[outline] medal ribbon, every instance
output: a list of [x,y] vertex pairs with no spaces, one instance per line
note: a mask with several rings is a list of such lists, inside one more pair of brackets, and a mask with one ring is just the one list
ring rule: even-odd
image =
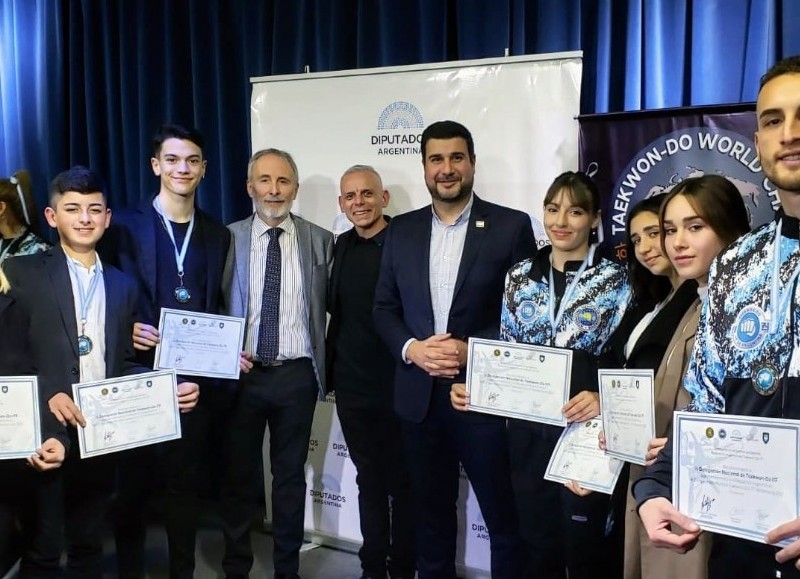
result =
[[771,289],[769,309],[770,316],[769,325],[769,330],[772,335],[777,331],[780,319],[782,319],[793,297],[794,284],[800,274],[800,264],[796,267],[788,281],[783,291],[781,291],[780,284],[781,240],[781,229],[782,221],[779,221],[776,230],[773,252],[772,284]]
[[549,275],[549,317],[553,339],[555,338],[557,329],[562,317],[567,304],[571,299],[578,285],[579,279],[588,266],[593,260],[597,244],[592,244],[589,248],[588,252],[574,276],[570,284],[566,289],[559,306],[558,312],[555,314],[555,301],[556,301],[552,259],[551,255],[551,265]]
[[89,306],[97,287],[101,276],[101,272],[99,264],[99,259],[96,263],[95,270],[87,290],[82,282],[75,263],[73,259],[68,257],[67,261],[70,269],[74,275],[77,283],[80,303],[81,329],[81,335],[84,335],[86,326]]
[[194,226],[195,218],[195,214],[193,210],[188,229],[180,250],[178,248],[172,226],[169,218],[165,215],[157,196],[152,203],[154,207],[161,217],[162,222],[167,232],[173,246],[174,250],[177,268],[181,282],[181,286],[183,285],[184,267],[184,263]]

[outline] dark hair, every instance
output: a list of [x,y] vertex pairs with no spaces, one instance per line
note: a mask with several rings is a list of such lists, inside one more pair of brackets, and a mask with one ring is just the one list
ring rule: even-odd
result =
[[421,150],[423,161],[425,161],[426,147],[428,140],[433,139],[448,139],[461,138],[466,141],[469,158],[473,163],[475,158],[474,143],[471,133],[466,127],[454,121],[448,120],[436,122],[428,126],[423,132],[421,138]]
[[679,183],[668,193],[661,206],[659,217],[661,228],[662,248],[665,240],[663,227],[665,212],[668,205],[674,197],[680,195],[684,196],[695,211],[723,242],[723,247],[728,245],[750,230],[748,213],[740,193],[733,183],[720,175],[710,174],[683,180]]
[[[5,202],[8,209],[18,223],[27,226],[35,235],[39,233],[39,217],[34,198],[32,194],[30,173],[26,170],[22,169],[13,174],[10,179],[0,179],[0,202]],[[24,216],[27,211],[28,219]]]
[[101,193],[106,200],[107,196],[105,183],[99,174],[83,166],[78,165],[58,174],[52,181],[50,185],[50,200],[51,206],[55,206],[59,196],[67,192],[77,192],[82,194]]
[[152,140],[153,157],[158,157],[162,146],[165,141],[171,138],[182,140],[187,140],[195,144],[203,153],[204,145],[204,141],[203,137],[196,129],[177,124],[163,124],[155,133]]
[[800,74],[800,56],[793,56],[784,59],[778,62],[769,69],[760,79],[759,92],[770,81],[777,77],[787,74]]
[[556,177],[549,187],[545,195],[543,205],[545,206],[552,202],[561,190],[568,189],[572,203],[593,215],[596,215],[600,208],[600,197],[598,187],[586,173],[580,172],[567,171]]
[[636,258],[634,245],[632,241],[631,224],[635,217],[644,213],[652,213],[658,220],[662,203],[667,195],[662,193],[642,200],[631,209],[628,215],[625,229],[627,252],[627,264],[630,282],[634,296],[640,303],[654,305],[664,300],[669,294],[671,290],[671,282],[667,276],[655,275]]

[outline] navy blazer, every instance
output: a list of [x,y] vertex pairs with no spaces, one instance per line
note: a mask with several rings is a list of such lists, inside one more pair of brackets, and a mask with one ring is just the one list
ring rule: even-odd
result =
[[[98,245],[98,252],[105,263],[116,266],[136,280],[139,298],[135,321],[157,326],[160,316],[160,310],[157,306],[156,288],[157,264],[155,256],[156,246],[156,231],[153,217],[152,198],[134,208],[113,213],[111,225]],[[207,279],[203,312],[214,314],[222,313],[222,277],[230,241],[230,233],[226,227],[201,210],[195,208],[196,230],[202,238],[206,253]]]
[[[429,276],[430,242],[432,227],[432,206],[394,217],[385,240],[373,311],[376,328],[397,361],[395,377],[395,410],[402,418],[419,423],[427,416],[434,379],[413,364],[406,364],[402,359],[402,348],[409,339],[426,339],[434,334],[434,319],[431,301]],[[450,310],[447,331],[457,338],[464,340],[473,335],[497,339],[505,276],[511,266],[535,253],[536,245],[529,216],[522,212],[487,202],[475,195]],[[464,381],[463,368],[457,380]]]
[[[72,384],[80,381],[80,369],[77,321],[67,259],[59,244],[43,253],[9,259],[3,265],[10,282],[14,299],[24,310],[30,321],[27,337],[30,348],[31,360],[39,379],[40,396],[43,408],[47,408],[47,402],[55,395],[62,392],[72,396]],[[131,329],[136,302],[136,289],[133,281],[112,266],[103,262],[103,275],[106,298],[105,347],[106,376],[110,378],[145,371],[135,362]],[[62,439],[67,430],[58,425],[55,435]]]

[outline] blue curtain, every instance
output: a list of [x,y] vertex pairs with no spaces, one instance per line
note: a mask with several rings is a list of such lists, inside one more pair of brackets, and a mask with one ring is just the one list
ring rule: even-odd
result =
[[759,75],[778,59],[800,52],[800,2],[793,0],[115,0],[0,0],[0,174],[6,175],[23,166],[31,170],[38,199],[45,203],[47,182],[57,171],[79,162],[103,172],[109,183],[112,208],[133,204],[153,193],[158,185],[149,167],[151,133],[164,120],[195,125],[206,135],[209,169],[199,193],[199,204],[226,222],[248,213],[249,204],[244,191],[245,166],[250,153],[249,102],[251,77],[302,72],[306,66],[313,72],[495,57],[576,50],[585,52],[581,112],[590,113],[750,101],[755,100]]

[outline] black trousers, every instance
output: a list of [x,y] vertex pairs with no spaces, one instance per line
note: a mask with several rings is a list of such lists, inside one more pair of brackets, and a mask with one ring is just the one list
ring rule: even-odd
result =
[[[196,534],[197,527],[199,466],[209,422],[212,418],[212,405],[205,401],[190,412],[181,414],[181,439],[135,449],[119,454],[117,498],[114,508],[114,529],[117,558],[118,576],[123,579],[144,579],[146,571],[145,544],[146,538],[148,503],[163,484],[164,492],[164,523],[168,544],[170,577],[191,579],[194,575]],[[201,400],[208,395],[209,388],[202,387]]]
[[387,558],[392,576],[413,577],[416,567],[414,544],[414,524],[411,482],[403,450],[401,422],[389,406],[350,407],[337,400],[337,412],[350,456],[357,469],[357,477],[360,525],[363,542],[359,555],[364,573],[374,577],[385,577],[387,570]]
[[7,567],[21,556],[20,577],[53,577],[60,576],[59,562],[63,546],[62,474],[59,470],[41,473],[31,469],[23,459],[4,461],[0,462],[0,560]]
[[222,490],[222,519],[225,538],[225,552],[222,567],[228,577],[246,577],[252,567],[253,557],[250,534],[258,487],[263,484],[260,477],[263,439],[267,426],[270,433],[269,450],[273,480],[272,487],[273,562],[276,573],[297,574],[299,563],[299,550],[303,543],[306,489],[304,464],[306,460],[317,394],[317,383],[310,358],[303,358],[272,367],[257,366],[241,378],[231,417],[227,449],[228,467]]
[[499,417],[453,410],[449,398],[450,384],[437,383],[433,390],[428,416],[420,423],[403,421],[404,439],[417,505],[416,543],[419,579],[454,579],[457,531],[456,503],[458,495],[461,462],[472,485],[490,536],[492,579],[518,579],[519,575],[520,544],[509,470],[505,420]]
[[546,426],[509,418],[508,435],[513,488],[520,521],[520,529],[526,555],[523,576],[545,579],[565,579],[568,575],[570,579],[587,579],[605,576],[611,577],[615,568],[613,543],[610,536],[613,505],[610,495],[593,493],[585,497],[578,497],[561,484],[544,480],[544,475],[558,437],[543,436]]

